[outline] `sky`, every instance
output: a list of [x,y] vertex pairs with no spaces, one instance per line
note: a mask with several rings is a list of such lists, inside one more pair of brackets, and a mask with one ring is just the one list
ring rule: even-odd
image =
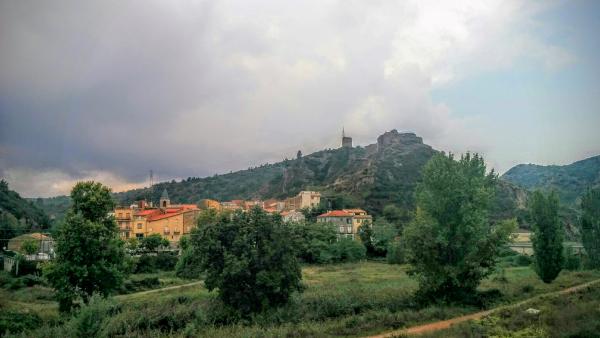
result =
[[426,0],[398,1],[375,0],[235,1],[59,1],[1,0],[0,5],[0,175],[12,188],[26,197],[46,197],[67,194],[76,181],[95,179],[119,191],[148,185],[149,169],[155,173],[155,181],[209,176],[294,157],[297,149],[306,154],[325,148],[339,148],[342,128],[360,145],[369,145],[386,130],[416,133],[436,149],[458,153],[472,151],[481,153],[490,167],[501,173],[520,163],[563,164],[600,154],[600,1],[521,1],[517,0],[433,1]]

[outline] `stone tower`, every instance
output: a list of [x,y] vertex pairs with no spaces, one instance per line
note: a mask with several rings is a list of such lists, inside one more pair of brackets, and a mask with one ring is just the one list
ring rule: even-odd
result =
[[345,131],[343,127],[342,138],[342,148],[352,148],[352,138],[345,135]]
[[159,203],[160,208],[166,208],[170,207],[170,201],[167,190],[165,188],[162,193],[160,198]]

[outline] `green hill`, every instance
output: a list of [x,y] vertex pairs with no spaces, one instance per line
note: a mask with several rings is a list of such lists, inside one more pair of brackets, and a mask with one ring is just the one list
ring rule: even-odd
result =
[[546,166],[530,164],[521,164],[514,167],[507,171],[502,177],[505,180],[529,190],[541,190],[545,191],[556,190],[563,204],[569,206],[575,206],[578,202],[580,197],[588,188],[600,186],[600,156],[596,156],[563,166],[553,165]]
[[[377,143],[362,147],[331,149],[323,150],[298,158],[224,174],[201,178],[188,178],[178,182],[174,181],[156,184],[153,188],[138,189],[114,194],[116,200],[121,204],[129,204],[141,199],[157,202],[163,189],[167,189],[172,202],[177,203],[197,203],[201,200],[207,198],[219,200],[284,198],[292,196],[303,190],[314,190],[322,192],[322,201],[324,208],[337,208],[360,207],[377,216],[381,214],[385,206],[392,204],[401,209],[405,215],[415,210],[414,191],[421,176],[421,169],[437,151],[428,145],[424,144],[421,138],[412,133],[401,133],[393,130],[378,137]],[[500,181],[493,212],[495,218],[515,217],[517,211],[524,208],[526,194],[524,190],[506,182]],[[38,204],[54,217],[60,218],[61,213],[68,208],[69,199],[65,196],[39,200]]]
[[44,211],[29,201],[21,197],[17,192],[10,190],[6,181],[0,179],[0,251],[7,245],[8,239],[35,230],[44,230],[50,228],[50,220]]

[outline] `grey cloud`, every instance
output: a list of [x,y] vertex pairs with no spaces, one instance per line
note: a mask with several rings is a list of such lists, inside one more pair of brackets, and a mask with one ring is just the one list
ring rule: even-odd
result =
[[[419,7],[412,3],[327,1],[286,2],[272,1],[208,1],[186,2],[138,1],[55,1],[42,3],[33,1],[5,1],[0,4],[0,142],[5,151],[0,162],[0,171],[20,171],[49,171],[62,173],[46,176],[81,178],[93,171],[112,173],[125,182],[143,182],[148,168],[160,172],[162,178],[210,175],[292,156],[299,147],[305,152],[336,146],[342,125],[363,145],[372,142],[379,133],[392,128],[415,131],[442,149],[464,148],[474,143],[464,139],[470,121],[452,115],[448,108],[432,103],[429,96],[438,67],[423,66],[418,54],[394,63],[393,75],[386,74],[386,66],[397,57],[398,42],[411,44],[404,36],[419,24]],[[468,26],[469,16],[448,23]],[[461,47],[459,41],[453,41],[448,50]],[[40,188],[28,190],[33,194]]]

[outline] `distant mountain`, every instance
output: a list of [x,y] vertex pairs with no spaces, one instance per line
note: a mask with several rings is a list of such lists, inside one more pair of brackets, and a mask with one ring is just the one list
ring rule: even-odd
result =
[[0,227],[4,228],[10,221],[12,227],[12,225],[19,227],[20,231],[24,231],[46,229],[50,226],[50,220],[43,210],[39,208],[33,203],[21,197],[17,192],[10,190],[7,182],[3,180],[0,180],[0,211],[1,215],[0,220]]
[[575,206],[584,192],[591,187],[596,187],[600,186],[600,156],[596,156],[563,166],[553,165],[546,166],[530,164],[521,164],[512,168],[505,173],[502,178],[507,181],[531,191],[538,189],[544,191],[556,190],[562,203],[567,206]]

